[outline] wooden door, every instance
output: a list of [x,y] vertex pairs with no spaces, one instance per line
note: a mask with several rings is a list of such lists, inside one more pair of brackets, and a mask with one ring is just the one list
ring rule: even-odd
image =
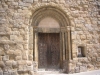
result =
[[58,69],[60,66],[60,37],[59,33],[39,33],[38,36],[39,36],[38,43],[38,51],[39,49],[38,54],[38,61],[39,65],[38,63],[39,67],[39,68],[52,69]]

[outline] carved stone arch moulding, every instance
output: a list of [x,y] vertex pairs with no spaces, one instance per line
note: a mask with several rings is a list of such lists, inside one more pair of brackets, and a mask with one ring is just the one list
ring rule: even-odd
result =
[[59,22],[60,26],[61,27],[65,27],[70,26],[70,21],[68,15],[63,11],[62,10],[62,9],[57,8],[59,7],[49,6],[45,6],[41,7],[34,11],[34,12],[31,18],[32,20],[32,21],[31,25],[35,26],[39,25],[38,24],[41,20],[42,19],[49,16],[50,17],[54,18],[55,19]]
[[[71,60],[71,55],[72,57],[71,52],[72,54],[71,45],[71,30],[70,21],[67,14],[64,12],[65,11],[55,6],[47,5],[44,6],[40,6],[39,8],[35,9],[31,18],[32,22],[31,21],[31,26],[29,26],[33,28],[33,31],[30,30],[31,33],[30,34],[33,32],[33,44],[32,42],[33,46],[33,53],[34,61],[38,62],[38,33],[40,32],[45,33],[56,33],[56,32],[57,30],[56,30],[53,32],[52,32],[53,30],[48,31],[50,32],[46,31],[48,32],[42,32],[40,29],[39,31],[39,27],[38,26],[42,19],[43,20],[45,18],[50,17],[54,19],[58,22],[60,28],[58,28],[58,31],[57,33],[61,34],[60,35],[60,54],[61,52],[60,57],[60,65],[64,70],[63,66],[65,61],[69,62],[67,61]],[[68,66],[69,63],[67,63],[67,66]],[[67,68],[67,70],[69,70],[68,67]],[[43,30],[45,30],[44,28]],[[30,39],[31,41],[31,38]]]

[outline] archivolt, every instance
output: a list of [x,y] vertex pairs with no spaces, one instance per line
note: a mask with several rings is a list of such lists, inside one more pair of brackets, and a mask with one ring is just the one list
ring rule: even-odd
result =
[[57,20],[60,26],[61,27],[65,27],[70,25],[70,22],[67,14],[61,9],[51,6],[43,6],[45,7],[41,7],[34,12],[32,16],[32,25],[34,26],[38,26],[39,22],[44,18],[47,17],[51,17]]
[[[60,9],[60,7],[53,6],[49,5],[44,5],[46,6],[40,6],[40,8],[38,8],[33,11],[33,14],[31,18],[32,23],[31,21],[30,31],[30,35],[31,37],[32,35],[31,33],[33,33],[33,38],[33,43],[32,43],[34,47],[33,48],[34,53],[33,51],[34,54],[35,52],[34,56],[34,60],[37,61],[38,61],[38,54],[37,56],[38,52],[37,54],[38,50],[37,52],[38,48],[37,42],[38,40],[37,41],[38,37],[38,31],[39,33],[38,29],[39,30],[38,26],[40,22],[43,18],[50,17],[54,18],[59,24],[61,28],[59,30],[57,33],[60,33],[61,41],[60,39],[61,45],[61,50],[60,50],[62,54],[63,52],[62,51],[68,52],[69,55],[64,56],[66,55],[64,54],[63,53],[64,57],[63,58],[61,54],[62,60],[61,58],[61,63],[64,63],[62,62],[64,58],[65,60],[65,56],[67,61],[67,57],[69,61],[72,57],[72,52],[71,48],[72,50],[71,45],[71,30],[70,21],[68,16],[64,10]],[[43,30],[40,32],[46,33],[45,28],[43,32]],[[51,30],[49,30],[46,32],[51,33]],[[53,31],[53,33],[56,33],[56,31]],[[30,36],[30,40],[31,40],[31,38]]]

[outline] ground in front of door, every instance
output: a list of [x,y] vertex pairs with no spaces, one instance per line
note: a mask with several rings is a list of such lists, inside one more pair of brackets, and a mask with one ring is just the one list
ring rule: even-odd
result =
[[79,73],[69,74],[61,73],[57,71],[38,71],[40,72],[33,74],[36,75],[100,75],[100,70],[96,70],[92,71],[84,72]]

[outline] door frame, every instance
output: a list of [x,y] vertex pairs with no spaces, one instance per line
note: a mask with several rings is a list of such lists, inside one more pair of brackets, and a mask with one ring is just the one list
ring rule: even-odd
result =
[[[71,27],[72,29],[71,25],[71,21],[70,21],[71,19],[69,14],[68,16],[66,11],[65,11],[57,5],[51,5],[53,4],[47,5],[49,4],[45,5],[46,4],[38,6],[36,7],[38,8],[34,8],[32,16],[30,19],[31,19],[30,24],[31,26],[29,27],[33,29],[31,30],[30,30],[30,35],[28,36],[32,36],[33,35],[33,38],[29,37],[30,40],[33,39],[33,42],[31,43],[33,48],[33,61],[34,61],[38,64],[38,58],[37,60],[38,56],[38,48],[37,44],[38,38],[38,33],[41,32],[46,33],[48,32],[49,34],[49,31],[53,33],[55,33],[59,32],[60,34],[60,39],[61,43],[60,41],[61,46],[60,44],[61,48],[60,46],[61,54],[61,58],[60,56],[61,63],[61,67],[64,68],[63,65],[67,65],[68,67],[66,69],[67,73],[69,73],[70,67],[69,68],[70,64],[70,60],[74,59],[73,58],[72,44],[71,41]],[[56,29],[57,30],[56,32],[53,28],[51,29],[42,29],[42,30],[38,28],[38,26],[40,22],[43,18],[44,18],[46,17],[51,17],[53,18],[59,23],[60,27],[58,30]],[[38,65],[35,67],[37,67],[38,70]],[[33,34],[31,34],[32,33],[33,31]]]
[[[52,33],[54,34],[58,34],[58,36],[57,36],[59,39],[59,46],[60,46],[60,33]],[[39,64],[39,45],[38,47],[38,66]],[[46,34],[50,36],[51,35],[53,34],[51,33],[41,33],[44,34]],[[38,34],[38,46],[39,44],[39,34],[41,34],[40,31]],[[59,57],[59,64],[60,64],[60,56]],[[59,52],[59,56],[60,54],[60,49],[58,50]],[[56,69],[61,69],[60,66],[60,65],[59,66],[59,68]],[[49,69],[48,66],[47,69]],[[48,37],[48,36],[47,35],[47,37]],[[38,67],[39,69],[39,66]],[[44,68],[45,70],[45,67]],[[40,67],[40,69],[41,69],[41,68]],[[51,68],[50,67],[50,69],[51,69]],[[60,47],[59,47],[59,48],[60,48]]]
[[[37,70],[38,68],[38,33],[41,33],[39,32],[43,33],[59,33],[60,35],[60,68],[63,69],[64,69],[64,63],[67,59],[67,64],[66,64],[68,67],[69,63],[70,58],[71,60],[71,48],[70,45],[71,47],[70,43],[71,45],[70,40],[70,36],[71,38],[70,33],[71,35],[70,30],[67,29],[67,30],[63,27],[59,28],[61,29],[56,29],[58,30],[51,28],[53,29],[48,29],[46,30],[47,29],[42,29],[42,30],[37,27],[34,27],[33,30],[33,58],[34,56],[33,60],[37,62]],[[68,68],[67,66],[68,69],[66,70],[69,70],[69,66]],[[52,30],[54,31],[52,32],[51,30]]]

